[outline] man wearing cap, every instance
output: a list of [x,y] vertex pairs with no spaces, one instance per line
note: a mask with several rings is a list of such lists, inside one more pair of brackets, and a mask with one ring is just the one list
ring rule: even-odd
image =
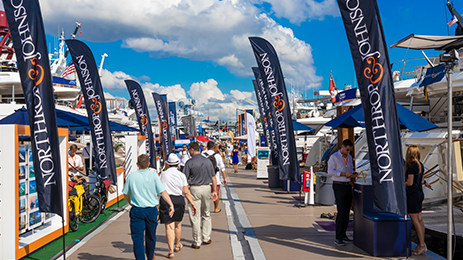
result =
[[157,207],[158,203],[158,195],[159,193],[169,206],[168,214],[172,217],[174,213],[174,206],[168,194],[156,173],[148,170],[150,159],[148,155],[143,154],[138,157],[137,165],[139,170],[134,172],[127,176],[123,191],[124,197],[132,207],[130,211],[130,223],[131,235],[133,243],[133,249],[136,260],[145,259],[145,253],[148,260],[154,259],[154,254],[156,239],[156,234],[158,211]]
[[[194,215],[192,205],[188,204],[190,221],[192,225],[193,240],[194,241],[191,247],[195,249],[199,249],[202,243],[206,245],[212,243],[211,237],[212,229],[212,225],[210,213],[210,203],[211,197],[213,201],[217,200],[217,195],[216,191],[217,185],[214,169],[211,161],[207,158],[201,155],[199,145],[196,141],[189,144],[189,151],[192,158],[186,162],[184,172],[190,186],[190,190],[195,204],[198,209],[198,214]],[[211,196],[211,189],[209,183],[212,183],[212,187],[213,191]]]
[[181,225],[185,210],[185,200],[183,194],[192,206],[194,216],[197,210],[189,189],[186,177],[184,174],[177,169],[180,161],[176,154],[171,153],[168,158],[166,169],[161,176],[161,180],[174,205],[175,212],[173,216],[169,216],[169,204],[161,197],[159,210],[160,212],[160,222],[165,225],[167,242],[169,249],[169,254],[165,257],[170,258],[174,258],[174,252],[178,252],[183,248],[183,244],[180,243],[181,235]]

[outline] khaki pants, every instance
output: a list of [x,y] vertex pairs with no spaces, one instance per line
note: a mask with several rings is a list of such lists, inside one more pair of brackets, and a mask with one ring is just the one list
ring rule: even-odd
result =
[[[210,213],[211,191],[210,185],[203,185],[199,186],[190,186],[190,189],[192,197],[197,209],[197,215],[193,215],[192,205],[188,203],[189,214],[190,220],[192,227],[192,234],[195,246],[200,246],[202,242],[206,242],[211,239],[212,225]],[[202,233],[201,230],[201,224],[202,226]]]

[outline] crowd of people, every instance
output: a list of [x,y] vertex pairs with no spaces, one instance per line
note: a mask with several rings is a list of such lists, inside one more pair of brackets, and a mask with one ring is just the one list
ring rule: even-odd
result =
[[[192,228],[192,234],[193,242],[190,248],[197,249],[212,243],[212,224],[211,213],[221,213],[218,196],[221,185],[227,185],[227,176],[225,168],[230,165],[233,151],[231,144],[221,144],[210,141],[203,146],[196,142],[191,142],[188,146],[184,144],[178,154],[172,153],[167,157],[164,170],[159,176],[152,171],[148,170],[150,158],[146,155],[139,155],[137,163],[138,171],[132,173],[127,176],[123,191],[125,198],[132,207],[130,211],[130,226],[135,258],[140,259],[153,259],[155,249],[157,221],[158,215],[160,223],[165,225],[167,243],[169,251],[165,258],[173,258],[175,253],[179,252],[184,246],[181,242],[181,225],[186,207]],[[210,208],[212,199],[214,208]]]

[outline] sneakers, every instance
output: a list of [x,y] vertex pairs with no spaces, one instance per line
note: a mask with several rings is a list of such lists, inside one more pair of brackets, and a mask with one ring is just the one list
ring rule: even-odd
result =
[[336,244],[334,245],[341,246],[345,246],[345,244],[343,240],[344,239],[336,239],[334,243]]
[[353,240],[346,236],[347,237],[342,238],[343,241],[347,243],[352,243],[353,241]]

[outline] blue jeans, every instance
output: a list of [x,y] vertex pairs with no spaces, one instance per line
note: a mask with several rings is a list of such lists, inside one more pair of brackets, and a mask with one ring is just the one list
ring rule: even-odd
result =
[[158,215],[158,211],[157,207],[142,208],[138,207],[132,207],[130,211],[130,220],[131,238],[132,236],[134,254],[136,259],[139,260],[145,259],[145,253],[148,260],[152,260],[154,258],[154,254],[156,239],[156,229],[158,224],[157,219]]

